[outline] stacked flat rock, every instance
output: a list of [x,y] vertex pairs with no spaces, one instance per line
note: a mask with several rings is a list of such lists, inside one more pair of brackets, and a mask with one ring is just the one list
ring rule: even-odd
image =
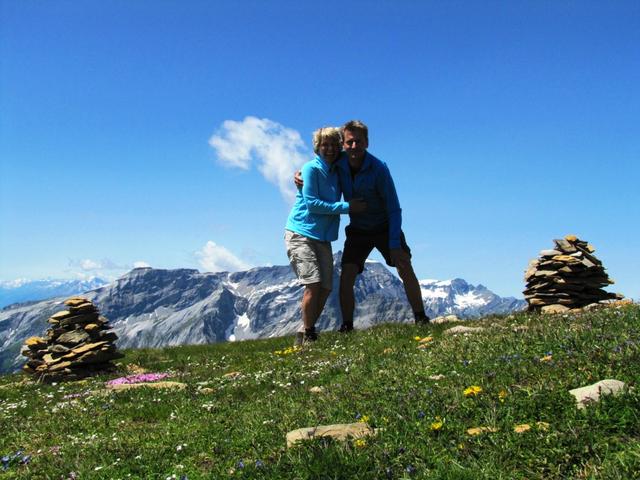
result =
[[47,321],[53,326],[47,330],[46,338],[32,337],[26,340],[22,353],[28,360],[22,369],[26,372],[38,376],[41,381],[73,380],[115,369],[112,360],[123,357],[117,350],[115,343],[117,336],[110,328],[107,319],[101,315],[93,303],[81,297],[73,297],[64,302],[67,309],[54,314]]
[[564,238],[554,240],[555,248],[541,251],[539,258],[531,261],[525,274],[526,288],[523,293],[529,305],[529,311],[558,312],[581,308],[589,305],[623,298],[622,295],[604,291],[602,288],[614,283],[607,275],[601,261],[594,256],[595,248],[588,243],[579,239],[574,235],[568,235]]

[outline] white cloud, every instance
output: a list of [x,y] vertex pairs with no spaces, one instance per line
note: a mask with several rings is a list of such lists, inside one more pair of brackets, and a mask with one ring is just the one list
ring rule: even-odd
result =
[[147,268],[152,267],[147,262],[141,261],[137,261],[133,263],[133,268]]
[[97,262],[90,259],[84,259],[79,262],[79,266],[82,270],[86,271],[93,270],[98,270],[103,268],[103,266],[101,262]]
[[238,271],[250,269],[252,267],[240,259],[223,246],[219,245],[212,241],[208,241],[201,250],[195,253],[200,265],[204,270],[209,272],[230,271]]
[[309,158],[308,149],[302,140],[298,132],[266,118],[262,119],[249,116],[242,121],[225,120],[219,129],[209,140],[209,144],[216,152],[219,161],[228,166],[249,170],[253,161],[265,179],[277,186],[285,199],[292,203],[296,194],[296,189],[293,182],[293,173],[301,167]]

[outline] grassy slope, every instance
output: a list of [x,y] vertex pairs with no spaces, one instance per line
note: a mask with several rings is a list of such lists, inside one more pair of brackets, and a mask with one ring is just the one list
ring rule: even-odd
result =
[[[290,346],[291,337],[238,343],[129,351],[121,365],[139,365],[153,372],[171,372],[172,379],[189,384],[184,391],[143,389],[109,394],[102,392],[105,378],[53,386],[28,384],[0,388],[0,455],[12,455],[19,449],[32,457],[25,466],[14,459],[0,478],[74,478],[131,478],[159,479],[174,478],[412,478],[473,479],[640,478],[640,392],[637,388],[617,397],[608,397],[584,411],[578,411],[568,390],[607,378],[616,378],[636,387],[640,382],[640,307],[628,306],[575,316],[555,317],[521,314],[503,318],[487,318],[470,325],[486,327],[485,332],[468,336],[446,336],[441,333],[452,325],[423,327],[389,324],[346,336],[325,333],[317,343],[301,352],[275,354]],[[320,424],[355,422],[359,419],[382,429],[376,437],[357,442],[311,441],[289,450],[285,445],[285,434],[292,429]],[[497,432],[471,436],[466,429],[481,426],[494,427]],[[414,336],[434,336],[427,349],[418,349]],[[483,389],[477,396],[464,396],[464,390],[475,384]],[[20,380],[19,376],[0,376],[0,386]],[[513,432],[517,424],[530,424],[532,429],[524,433]],[[324,393],[310,393],[311,386],[324,386]],[[437,374],[445,375],[440,381],[428,378]],[[237,377],[223,376],[230,372],[241,372]],[[83,394],[76,398],[64,398],[70,394]]]

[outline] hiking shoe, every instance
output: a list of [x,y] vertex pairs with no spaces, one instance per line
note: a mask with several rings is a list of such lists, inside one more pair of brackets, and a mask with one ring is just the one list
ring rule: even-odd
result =
[[318,340],[318,335],[315,330],[315,329],[311,330],[305,330],[305,331],[303,335],[303,343],[309,343],[314,342]]
[[416,316],[415,320],[415,324],[418,325],[425,326],[430,324],[431,320],[426,314],[424,314]]
[[354,330],[353,324],[347,324],[343,323],[340,327],[338,331],[341,333],[348,333]]

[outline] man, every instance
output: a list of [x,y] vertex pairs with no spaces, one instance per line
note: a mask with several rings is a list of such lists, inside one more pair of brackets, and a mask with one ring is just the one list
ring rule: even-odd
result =
[[359,120],[348,121],[342,128],[344,153],[338,161],[338,171],[345,201],[360,197],[367,204],[367,210],[361,213],[350,213],[350,223],[345,229],[346,237],[342,259],[342,271],[340,281],[340,301],[342,316],[341,332],[348,332],[353,329],[354,295],[354,287],[357,275],[363,271],[365,262],[374,247],[383,255],[387,264],[396,267],[403,284],[407,298],[413,310],[416,324],[427,324],[430,320],[425,312],[420,287],[411,262],[411,252],[401,228],[402,219],[400,206],[394,184],[387,165],[368,152],[368,127]]
[[[342,268],[339,293],[342,318],[341,332],[350,332],[353,328],[353,315],[355,306],[354,289],[356,278],[364,269],[365,262],[373,248],[377,248],[389,266],[395,266],[403,283],[408,300],[413,310],[416,324],[428,324],[430,320],[425,312],[420,287],[411,263],[411,252],[401,228],[402,219],[400,205],[392,178],[387,165],[368,152],[368,127],[360,121],[354,120],[346,123],[342,128],[343,146],[344,152],[336,163],[344,200],[361,199],[368,205],[364,212],[349,212],[350,224],[345,228],[346,238],[341,264]],[[295,182],[300,186],[301,182],[298,175]]]

